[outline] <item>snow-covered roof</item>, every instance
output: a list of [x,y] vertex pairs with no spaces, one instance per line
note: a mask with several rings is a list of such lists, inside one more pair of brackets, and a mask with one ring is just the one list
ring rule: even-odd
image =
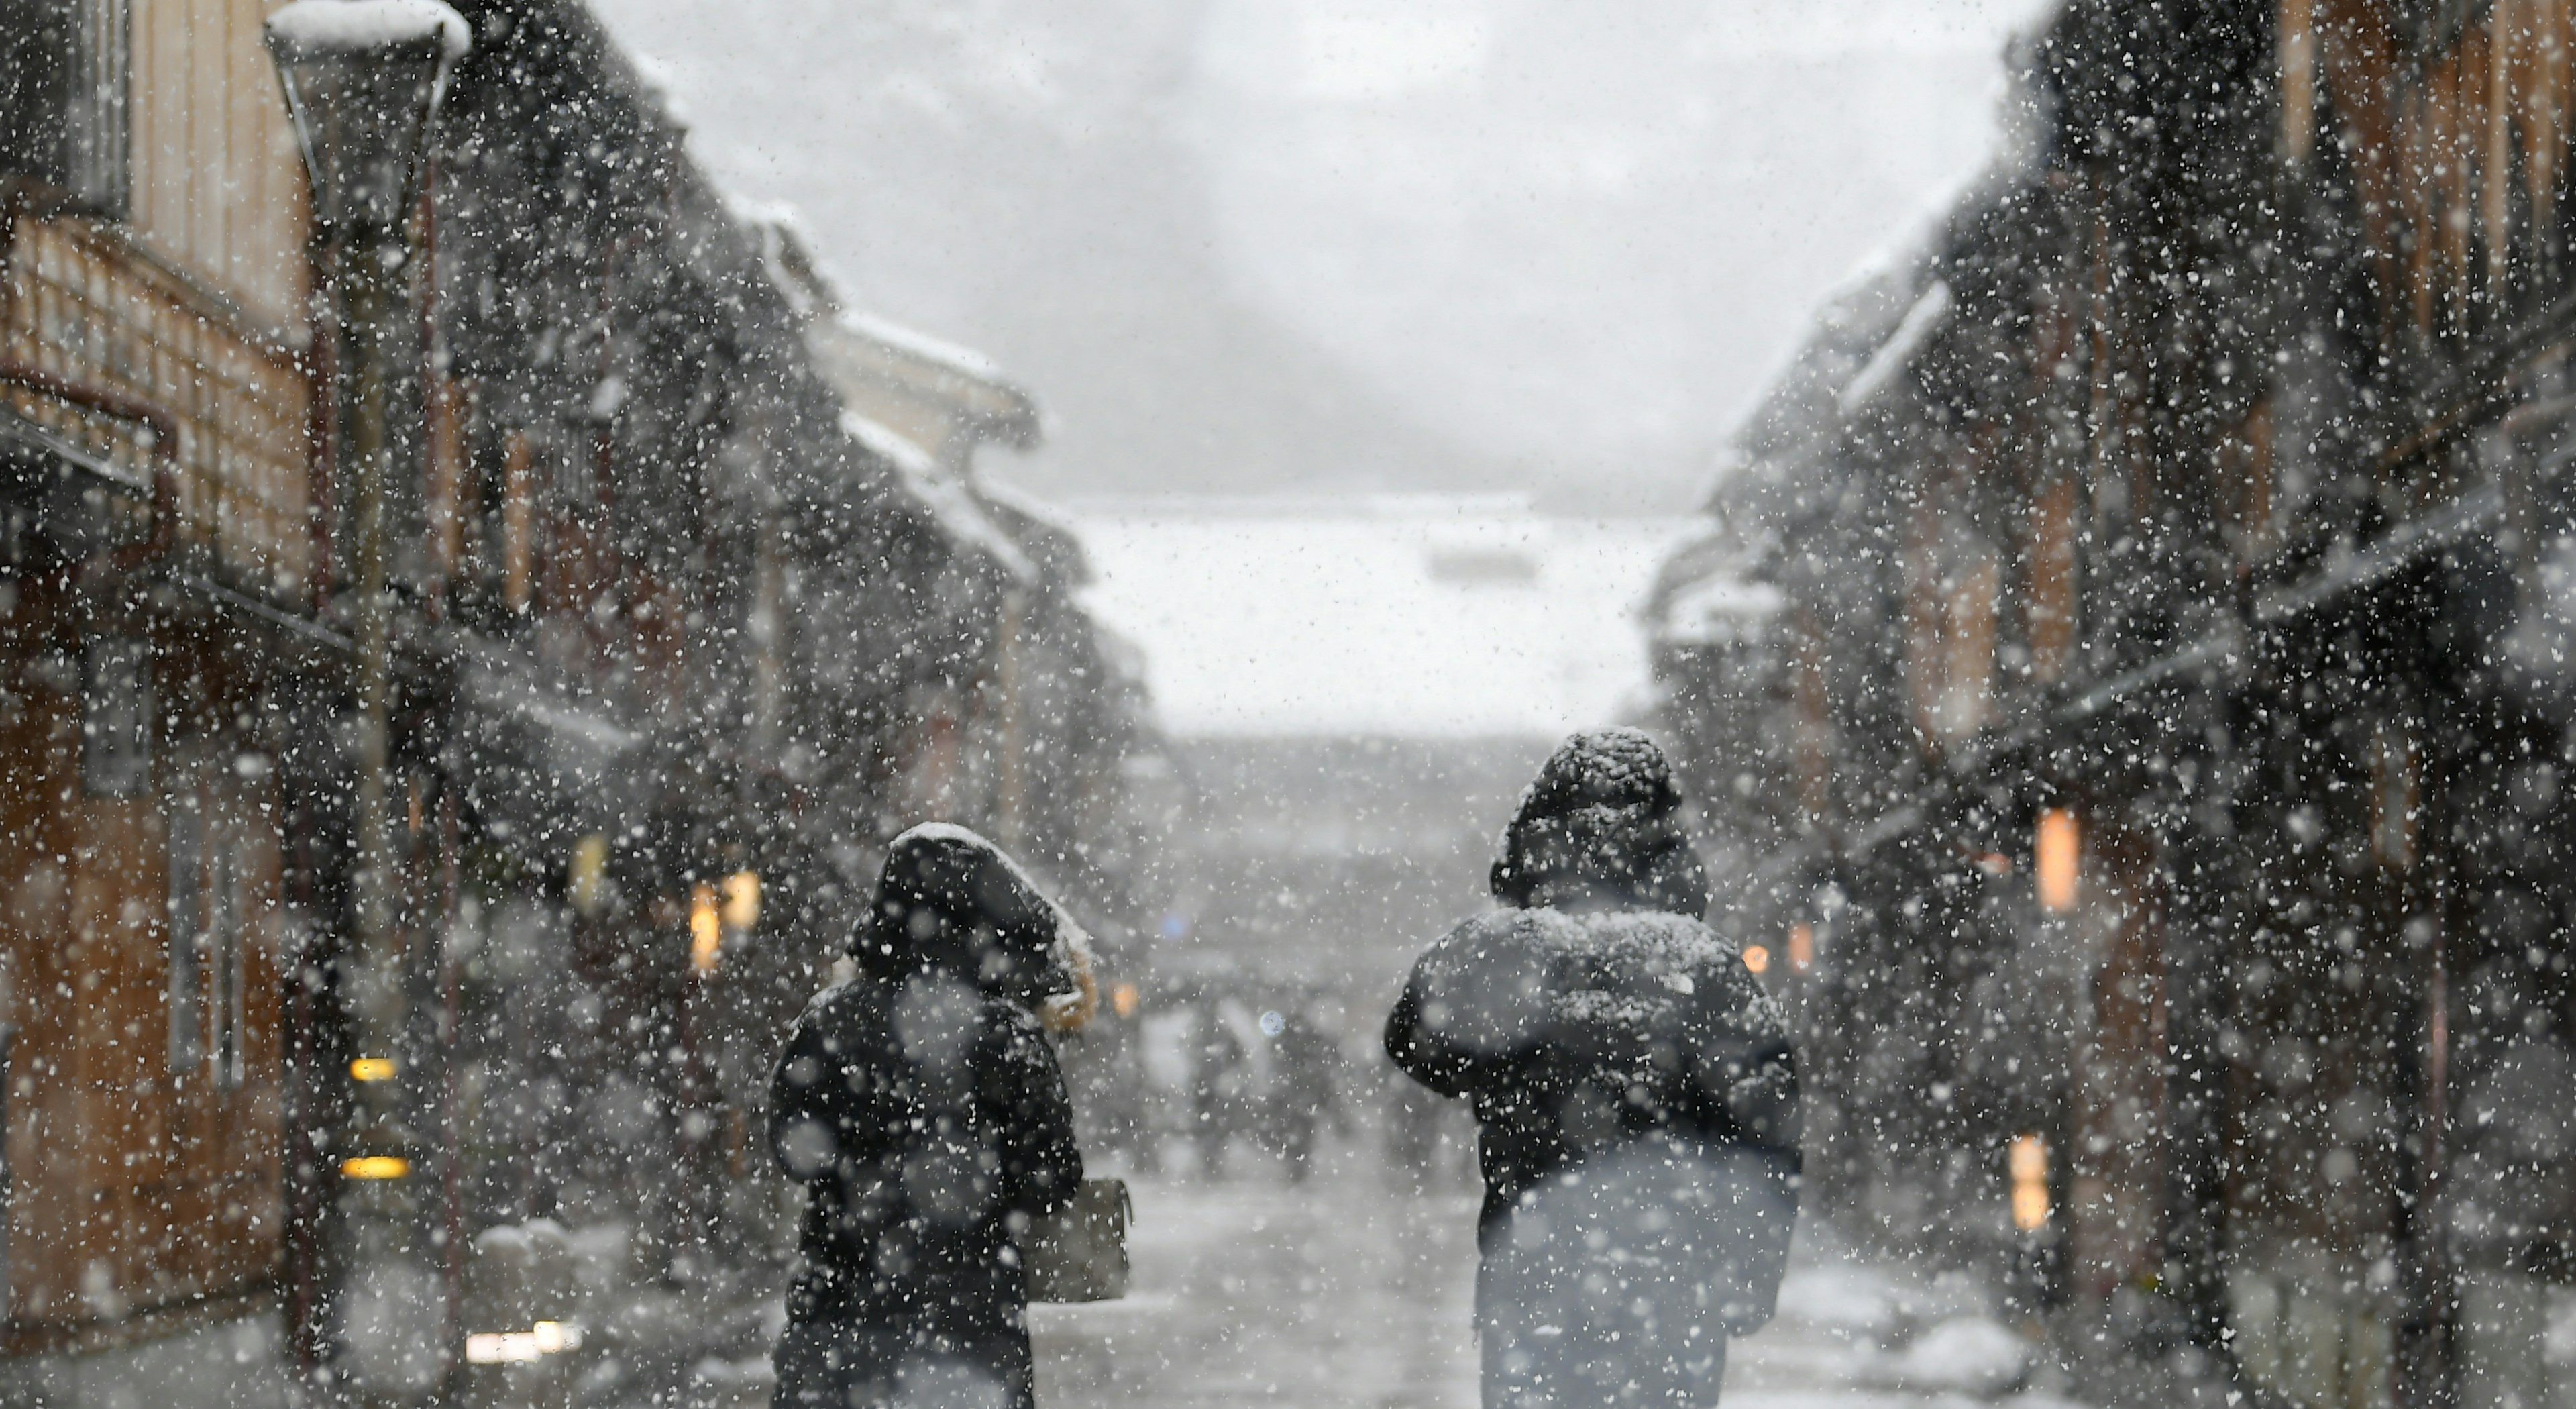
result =
[[1784,603],[1783,594],[1773,585],[1721,575],[1706,577],[1673,591],[1653,628],[1659,641],[1674,646],[1721,646],[1751,643],[1765,636]]
[[853,439],[891,464],[903,489],[961,543],[986,551],[1014,578],[1032,583],[1041,576],[1037,566],[1013,537],[994,522],[972,490],[943,473],[930,453],[899,433],[854,411],[842,412],[841,426]]
[[1555,519],[1495,498],[1411,498],[1270,504],[1259,501],[1087,501],[1067,507],[1098,576],[1082,598],[1097,619],[1143,646],[1149,687],[1165,727],[1175,734],[1236,737],[1347,733],[1416,737],[1544,737],[1627,719],[1650,683],[1646,648],[1633,619],[1662,559],[1694,524],[1670,519]]
[[992,382],[1008,381],[999,366],[981,353],[917,331],[864,311],[851,310],[841,313],[839,320],[844,328],[969,377]]
[[1913,303],[1888,339],[1877,349],[1855,377],[1836,396],[1837,409],[1847,417],[1861,410],[1904,369],[1923,344],[1945,322],[1955,303],[1948,282],[1936,279]]
[[1088,585],[1093,575],[1078,535],[1059,507],[984,473],[977,473],[971,490],[991,515],[997,515],[1022,546],[1070,586]]

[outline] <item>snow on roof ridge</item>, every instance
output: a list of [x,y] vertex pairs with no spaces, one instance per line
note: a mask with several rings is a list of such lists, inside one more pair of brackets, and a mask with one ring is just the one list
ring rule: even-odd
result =
[[[1410,492],[1163,493],[1141,492],[1084,495],[1058,506],[1060,511],[1078,516],[1104,514],[1187,519],[1248,517],[1258,519],[1453,519],[1471,515],[1547,520],[1565,517],[1590,518],[1596,515],[1564,515],[1540,509],[1532,492],[1517,490],[1447,492],[1434,490]],[[1603,518],[1658,518],[1658,514],[1599,514]]]
[[844,409],[841,418],[841,427],[868,449],[888,460],[904,471],[934,477],[938,474],[936,460],[928,450],[900,432],[854,410]]
[[1009,381],[999,365],[984,354],[856,309],[847,309],[838,318],[844,328],[976,378],[994,382]]
[[295,0],[267,18],[265,30],[282,45],[306,55],[342,54],[408,43],[436,40],[449,60],[461,59],[470,49],[470,35],[464,20],[455,10],[437,0]]
[[1920,294],[1894,330],[1847,385],[1836,396],[1836,408],[1847,417],[1857,412],[1889,384],[1926,339],[1943,324],[1955,303],[1948,281],[1937,278]]
[[943,473],[930,453],[900,433],[854,410],[842,411],[840,426],[864,447],[886,459],[896,469],[899,483],[960,541],[991,554],[1012,577],[1024,582],[1037,582],[1042,573],[1020,543],[992,520],[977,501],[975,493]]
[[1047,527],[1072,535],[1074,531],[1064,507],[1020,487],[1009,484],[987,473],[979,476],[974,492]]

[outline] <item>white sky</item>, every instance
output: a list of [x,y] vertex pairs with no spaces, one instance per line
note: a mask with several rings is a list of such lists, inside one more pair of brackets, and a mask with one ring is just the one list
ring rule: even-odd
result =
[[[1642,636],[1633,615],[1662,556],[1688,526],[1658,519],[1582,520],[1541,518],[1507,501],[1422,498],[1280,508],[1235,502],[1089,503],[1070,515],[1099,575],[1085,602],[1105,623],[1142,647],[1157,708],[1165,727],[1184,735],[1249,735],[1336,732],[1412,736],[1554,735],[1617,721],[1647,685]],[[1535,570],[1526,582],[1494,574],[1517,558]],[[1449,578],[1434,575],[1440,561],[1454,564]]]
[[1651,486],[1671,508],[1691,502],[1722,439],[1802,336],[1819,298],[1986,164],[1998,135],[2005,41],[2044,0],[1027,0],[593,0],[676,99],[701,159],[741,195],[800,208],[827,263],[883,314],[992,353],[1037,393],[1051,414],[1050,446],[1012,477],[1043,493],[1237,492],[1353,481],[1397,488],[1543,488],[1579,503]]

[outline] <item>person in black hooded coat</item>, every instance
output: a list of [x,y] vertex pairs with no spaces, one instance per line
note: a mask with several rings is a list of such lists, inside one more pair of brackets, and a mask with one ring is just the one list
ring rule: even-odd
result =
[[1421,956],[1387,1023],[1385,1047],[1397,1066],[1437,1093],[1469,1099],[1479,1124],[1486,1195],[1479,1225],[1478,1322],[1486,1409],[1715,1404],[1727,1340],[1769,1320],[1795,1217],[1798,1125],[1796,1064],[1784,1014],[1748,973],[1735,946],[1706,926],[1707,878],[1682,829],[1680,796],[1662,752],[1640,731],[1577,734],[1553,754],[1519,803],[1491,878],[1501,909],[1467,921]]
[[786,1330],[775,1356],[778,1409],[868,1409],[892,1403],[1025,1409],[1033,1403],[1025,1276],[1012,1237],[1031,1219],[1065,1207],[1083,1179],[1066,1087],[1037,1012],[1078,987],[1067,963],[1080,931],[991,843],[964,828],[936,824],[907,831],[890,847],[872,912],[852,936],[858,975],[819,994],[794,1027],[773,1075],[770,1140],[780,1166],[809,1190]]

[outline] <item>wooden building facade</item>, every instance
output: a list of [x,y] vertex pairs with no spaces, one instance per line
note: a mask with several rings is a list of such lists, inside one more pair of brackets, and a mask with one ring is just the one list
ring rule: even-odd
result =
[[[766,1276],[777,1201],[751,1151],[763,1044],[830,968],[873,873],[875,844],[933,812],[1015,835],[1107,932],[1126,917],[1114,841],[1120,757],[1154,745],[1128,676],[1097,651],[1047,533],[999,513],[967,524],[849,425],[771,246],[691,164],[658,101],[574,0],[466,0],[474,47],[455,73],[411,237],[408,306],[384,336],[397,365],[389,570],[397,596],[391,776],[406,1039],[396,1054],[347,1049],[341,962],[351,927],[349,524],[334,483],[336,340],[307,224],[305,180],[260,30],[271,0],[0,0],[0,1045],[5,1156],[0,1394],[77,1405],[115,1380],[215,1403],[275,1402],[292,1374],[328,1367],[386,1395],[481,1391],[458,1353],[481,1324],[482,1231],[540,1220],[615,1228],[661,1276]],[[334,1146],[357,1080],[383,1078],[422,1144],[407,1170],[440,1234],[402,1252],[410,1282],[343,1235],[370,1195]],[[961,744],[921,725],[932,698],[988,723]],[[1022,786],[913,795],[950,766]]]
[[1747,938],[1789,955],[1773,977],[1813,1013],[1827,1197],[1875,1236],[2008,1270],[2116,1397],[2251,1389],[2315,1406],[2535,1403],[2566,1390],[2541,1333],[2576,1264],[2576,1186],[2563,1155],[2576,1122],[2572,832],[2566,564],[2576,512],[2565,478],[2571,318],[2568,9],[2535,1],[2233,0],[2148,8],[2073,0],[2015,50],[2027,98],[2006,157],[1912,257],[1844,292],[1743,437],[1744,467],[1718,489],[1711,537],[1675,560],[1657,599],[1664,713],[1752,882],[1737,899]]
[[330,632],[316,627],[308,409],[304,179],[259,37],[259,0],[174,0],[141,4],[21,4],[0,8],[0,67],[16,75],[0,155],[0,459],[6,466],[0,729],[1,972],[6,974],[6,1352],[19,1357],[108,1346],[273,1307],[284,1250],[285,1004],[304,925],[289,889],[276,710],[300,671],[324,666]]

